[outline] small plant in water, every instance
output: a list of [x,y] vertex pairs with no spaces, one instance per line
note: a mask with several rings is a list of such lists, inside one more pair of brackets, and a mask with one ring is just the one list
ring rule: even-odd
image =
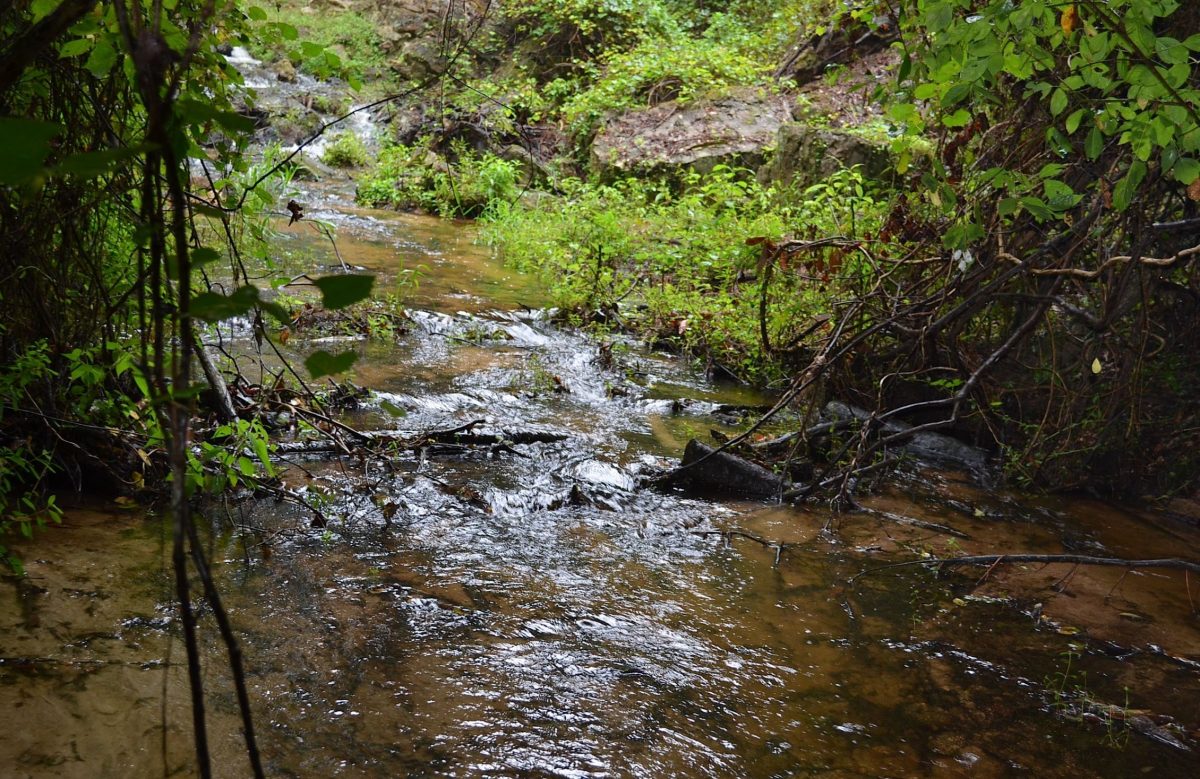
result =
[[1063,667],[1047,676],[1044,681],[1046,687],[1051,697],[1050,706],[1056,713],[1073,718],[1079,717],[1079,702],[1087,699],[1086,672],[1077,671],[1073,668],[1075,661],[1081,657],[1073,643],[1068,650],[1060,654],[1063,661]]

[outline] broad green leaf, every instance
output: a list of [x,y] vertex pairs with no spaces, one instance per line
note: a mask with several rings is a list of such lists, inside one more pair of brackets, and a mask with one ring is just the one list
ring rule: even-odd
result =
[[138,154],[138,150],[130,148],[119,148],[90,152],[86,152],[72,155],[63,160],[55,169],[55,173],[65,173],[87,178],[99,176],[119,167],[121,163],[133,158]]
[[193,249],[190,253],[190,263],[193,269],[201,267],[221,260],[223,256],[221,252],[208,247],[200,247]]
[[18,185],[27,182],[39,175],[50,152],[50,141],[63,131],[63,127],[55,123],[19,118],[2,118],[0,122],[0,162],[0,184]]
[[960,109],[942,119],[942,124],[948,128],[953,128],[964,127],[971,122],[971,113],[965,109]]
[[253,441],[256,454],[265,469],[269,472],[271,471],[271,465],[268,445],[266,439],[261,436],[254,436]]
[[59,54],[60,58],[68,58],[78,56],[90,50],[94,44],[93,40],[86,38],[78,38],[62,45],[59,50]]
[[1200,162],[1193,158],[1187,157],[1183,157],[1178,160],[1171,171],[1175,179],[1185,185],[1191,185],[1200,175]]
[[266,12],[263,8],[256,6],[252,6],[247,9],[247,15],[251,20],[260,21],[264,21],[268,19],[268,16]]
[[1069,115],[1065,123],[1065,128],[1068,134],[1073,134],[1078,128],[1086,112],[1086,109],[1080,108]]
[[1067,106],[1069,101],[1066,92],[1061,89],[1056,89],[1052,95],[1050,103],[1050,110],[1052,115],[1057,116],[1063,112]]
[[1103,135],[1098,128],[1093,126],[1088,135],[1085,141],[1085,153],[1089,160],[1093,160],[1097,159],[1103,149],[1104,141]]
[[381,409],[383,410],[393,417],[404,417],[407,415],[407,411],[403,408],[387,400],[383,400],[380,404]]
[[119,58],[119,54],[110,41],[102,38],[95,45],[85,64],[88,71],[97,78],[102,78],[107,75]]
[[350,368],[357,358],[356,352],[349,351],[334,355],[322,350],[316,352],[308,357],[305,362],[305,366],[313,378],[318,378],[343,372]]
[[255,286],[247,285],[236,290],[228,296],[210,292],[202,293],[193,297],[190,304],[191,317],[213,323],[246,313],[259,303],[259,291]]
[[30,4],[31,22],[36,23],[42,20],[57,8],[61,4],[62,0],[34,0]]
[[340,309],[365,299],[370,295],[373,286],[374,276],[362,274],[348,274],[346,275],[328,276],[316,279],[314,283],[322,293],[322,305],[328,309]]
[[1136,192],[1147,172],[1147,167],[1145,163],[1136,159],[1130,166],[1128,173],[1117,183],[1113,190],[1113,207],[1118,211],[1125,211],[1131,203]]

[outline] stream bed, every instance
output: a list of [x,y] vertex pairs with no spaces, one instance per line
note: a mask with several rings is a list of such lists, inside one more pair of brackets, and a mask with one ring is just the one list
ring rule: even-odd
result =
[[[636,487],[638,476],[678,456],[687,440],[744,424],[731,409],[770,401],[742,387],[714,385],[686,360],[619,340],[612,346],[552,322],[534,282],[507,271],[478,244],[471,224],[356,209],[329,192],[310,212],[337,224],[344,260],[375,274],[380,295],[405,282],[408,319],[381,337],[293,335],[288,353],[355,348],[361,355],[349,378],[373,391],[344,420],[365,430],[447,430],[479,419],[478,430],[542,432],[557,442],[403,452],[389,462],[327,457],[290,458],[284,481],[320,503],[330,522],[317,528],[308,510],[263,499],[218,504],[202,517],[225,607],[241,637],[260,745],[269,776],[783,777],[788,776],[1200,776],[1200,626],[1194,605],[1200,586],[1176,572],[1024,565],[935,574],[921,566],[886,570],[848,581],[863,570],[918,557],[1004,551],[1200,558],[1196,527],[1163,515],[1084,498],[1035,498],[979,487],[962,475],[912,466],[858,513],[835,517],[819,508],[702,500]],[[0,773],[7,777],[190,776],[192,771],[190,710],[183,649],[172,605],[168,530],[161,516],[90,503],[20,548],[30,575],[0,580]],[[200,603],[209,727],[217,776],[249,776],[226,659],[210,610]],[[336,263],[327,240],[302,222],[283,232],[279,260],[285,269],[323,272]],[[253,348],[234,339],[249,374]],[[789,546],[764,545],[729,530]]]

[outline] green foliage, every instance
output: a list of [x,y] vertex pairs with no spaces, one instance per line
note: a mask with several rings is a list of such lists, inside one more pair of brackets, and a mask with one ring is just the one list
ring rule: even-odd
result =
[[187,455],[186,488],[189,494],[205,493],[214,494],[243,483],[253,484],[264,476],[272,476],[276,473],[269,457],[273,448],[268,433],[259,421],[239,418],[228,424],[218,426],[207,440],[200,441]]
[[754,55],[762,40],[731,16],[717,14],[703,33],[694,37],[674,28],[669,35],[647,36],[635,47],[627,51],[612,51],[602,58],[594,84],[564,102],[562,116],[579,136],[592,130],[605,113],[672,100],[686,103],[701,95],[722,92],[734,86],[763,83],[772,66]]
[[[886,204],[870,194],[857,171],[844,171],[803,192],[780,192],[761,186],[744,172],[720,166],[709,175],[689,174],[677,193],[663,183],[625,179],[610,185],[588,185],[573,179],[562,183],[566,195],[533,208],[518,206],[499,208],[489,217],[483,234],[514,266],[543,276],[558,304],[578,317],[607,319],[620,303],[622,318],[650,338],[666,338],[722,364],[746,378],[764,380],[779,375],[803,331],[826,309],[829,295],[859,283],[863,268],[855,258],[843,259],[820,250],[764,280],[763,253],[761,239],[779,243],[790,235],[867,234],[880,228]],[[763,317],[771,344],[761,342]],[[763,283],[767,284],[765,308],[762,304]]]
[[365,167],[370,161],[369,155],[365,145],[359,137],[351,132],[343,132],[335,135],[326,147],[322,156],[322,161],[326,164],[334,167],[349,168]]
[[[1171,18],[1181,13],[1178,0],[1085,0],[1074,3],[994,0],[966,5],[956,0],[927,0],[903,4],[905,28],[914,44],[900,68],[902,99],[891,107],[890,115],[916,135],[938,128],[970,138],[983,126],[1007,119],[993,108],[1021,103],[1036,107],[1027,136],[1033,142],[1024,153],[974,166],[962,191],[996,192],[1000,217],[1008,223],[1026,213],[1041,222],[1069,221],[1076,206],[1103,188],[1115,211],[1128,210],[1142,186],[1166,177],[1188,186],[1200,175],[1200,94],[1194,67],[1200,35],[1184,36]],[[948,235],[947,244],[959,249],[980,236],[978,215],[964,215],[959,230]],[[959,199],[932,176],[926,183],[947,213],[954,213]],[[969,164],[977,154],[970,149],[951,165]],[[1097,164],[1116,168],[1102,183]]]
[[[50,449],[31,445],[29,440],[14,440],[5,436],[0,439],[0,538],[15,531],[26,538],[31,538],[35,527],[44,526],[47,519],[58,523],[61,513],[54,495],[46,495],[42,488],[42,481],[54,471],[53,453]],[[34,386],[50,378],[50,362],[47,344],[43,341],[33,345],[13,362],[10,369],[0,374],[0,426],[5,422],[5,413],[27,403]],[[19,559],[0,542],[0,563],[7,564],[19,575],[23,570]]]
[[477,154],[459,146],[455,148],[455,162],[447,162],[424,148],[396,145],[383,150],[375,166],[359,182],[356,196],[357,202],[374,207],[409,208],[421,209],[447,216],[478,216],[505,203],[515,200],[519,194],[517,186],[518,168],[515,162],[501,159],[490,153]]
[[256,23],[255,34],[246,39],[250,52],[264,61],[289,60],[298,70],[323,79],[337,77],[345,79],[352,87],[361,88],[366,77],[376,79],[388,72],[383,42],[377,23],[355,11],[326,8],[317,10],[305,5],[296,7],[246,3],[246,15]]

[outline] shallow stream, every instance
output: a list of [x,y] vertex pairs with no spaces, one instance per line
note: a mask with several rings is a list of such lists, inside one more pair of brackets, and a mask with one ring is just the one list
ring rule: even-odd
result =
[[[1200,557],[1196,528],[1160,515],[1081,499],[1037,499],[975,487],[967,477],[914,467],[860,513],[834,518],[822,510],[701,500],[635,488],[637,474],[679,454],[687,440],[740,424],[731,407],[768,402],[744,388],[714,385],[685,360],[620,341],[610,350],[588,336],[552,324],[533,281],[508,272],[477,244],[471,225],[355,209],[331,196],[311,212],[338,223],[343,258],[378,275],[380,293],[420,267],[404,325],[369,341],[353,333],[287,344],[294,357],[316,348],[360,350],[352,379],[375,393],[345,420],[364,429],[431,430],[482,420],[480,429],[560,433],[563,441],[404,453],[389,462],[293,457],[285,480],[322,503],[330,524],[312,528],[313,514],[289,505],[250,500],[215,507],[206,515],[211,558],[246,657],[259,741],[270,776],[493,776],[778,777],[791,776],[1197,776],[1200,633],[1194,604],[1200,588],[1177,573],[1025,565],[936,576],[925,568],[898,568],[847,581],[862,570],[927,554],[1075,551],[1131,557]],[[182,647],[171,604],[164,522],[138,510],[79,507],[24,548],[29,578],[0,580],[0,774],[13,777],[190,776],[190,716]],[[210,613],[202,606],[208,712],[217,775],[248,776],[224,652]],[[300,223],[281,239],[280,263],[291,271],[336,266],[328,241]],[[913,524],[913,520],[954,528],[958,536]],[[765,546],[730,529],[788,547]]]

